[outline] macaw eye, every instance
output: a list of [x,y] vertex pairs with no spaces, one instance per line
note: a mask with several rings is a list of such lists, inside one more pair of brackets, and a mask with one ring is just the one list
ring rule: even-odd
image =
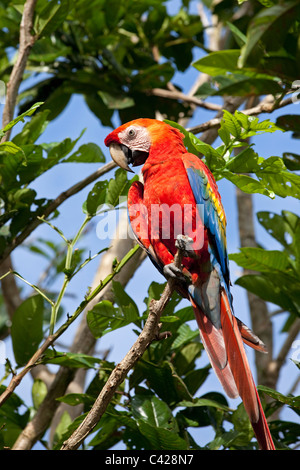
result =
[[136,134],[136,133],[135,129],[132,128],[128,130],[128,134],[130,137],[134,137]]

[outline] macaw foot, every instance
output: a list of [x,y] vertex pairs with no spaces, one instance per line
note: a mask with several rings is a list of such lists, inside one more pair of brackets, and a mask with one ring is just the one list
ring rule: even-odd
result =
[[[184,283],[190,282],[190,279],[188,275],[183,273],[181,268],[177,267],[174,262],[164,266],[163,269],[164,276],[168,279],[171,278]],[[193,239],[185,235],[178,235],[175,244],[179,251],[180,250],[183,257],[191,257],[195,254],[192,248]]]
[[195,256],[195,253],[193,249],[193,239],[189,237],[186,235],[182,234],[178,235],[176,240],[175,245],[182,253],[183,256],[187,257],[191,257]]
[[175,279],[182,282],[186,282],[186,278],[184,274],[182,273],[181,269],[176,266],[175,265],[174,263],[170,263],[170,264],[164,266],[163,269],[164,276],[168,279],[170,278]]

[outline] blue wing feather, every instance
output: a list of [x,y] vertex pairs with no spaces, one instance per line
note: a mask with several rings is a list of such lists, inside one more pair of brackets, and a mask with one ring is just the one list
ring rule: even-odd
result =
[[194,195],[197,204],[204,206],[203,210],[199,211],[202,221],[210,236],[210,244],[209,249],[211,257],[211,263],[216,268],[219,273],[221,282],[226,290],[229,298],[231,301],[231,296],[229,288],[230,284],[229,271],[229,264],[226,243],[226,219],[223,207],[221,203],[216,184],[212,176],[199,158],[191,154],[186,154],[183,159],[184,164],[186,169],[190,185]]

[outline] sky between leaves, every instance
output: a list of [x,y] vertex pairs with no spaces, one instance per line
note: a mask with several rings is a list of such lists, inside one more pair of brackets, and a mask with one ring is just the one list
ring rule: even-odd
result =
[[[67,137],[75,140],[85,127],[86,130],[76,147],[89,142],[94,142],[100,146],[105,154],[107,161],[110,161],[110,156],[102,141],[112,129],[103,127],[96,118],[88,109],[80,96],[73,96],[63,113],[49,125],[42,137],[43,142],[60,141]],[[63,166],[58,165],[36,180],[32,186],[39,193],[48,198],[57,196],[61,191],[97,169],[97,164],[74,164]],[[237,253],[239,246],[235,192],[235,187],[226,180],[221,180],[218,185],[226,212],[228,227],[227,225],[228,253]],[[300,143],[287,133],[276,132],[272,134],[266,134],[255,139],[255,151],[263,157],[281,156],[284,151],[297,152]],[[65,202],[60,209],[60,216],[55,222],[62,230],[67,237],[71,237],[76,231],[84,217],[81,207],[92,185]],[[126,290],[134,299],[142,311],[144,307],[143,300],[146,296],[148,287],[151,281],[163,282],[163,278],[155,269],[150,261],[146,260],[128,285]],[[100,350],[111,349],[110,360],[119,361],[126,353],[136,337],[129,326],[103,337],[100,344]],[[13,253],[15,269],[27,279],[34,283],[44,267],[40,257],[34,255],[21,247]],[[76,299],[67,296],[65,303],[66,311],[72,312],[77,305],[77,301],[85,294],[87,285],[92,283],[94,272],[98,262],[98,258],[87,266],[71,283],[69,292],[76,293]],[[278,197],[273,200],[257,194],[253,196],[255,212],[265,210],[280,213],[284,208],[299,214],[299,201],[292,198],[283,199]],[[238,316],[249,325],[249,319],[246,292],[238,286],[233,286],[232,290],[235,305],[239,306]],[[96,237],[96,230],[93,226],[89,233],[79,245],[95,253],[108,244]],[[188,92],[199,72],[191,66],[185,73],[177,73],[176,80],[183,88],[183,92]],[[256,222],[256,232],[258,241],[261,245],[270,249],[278,249],[278,243]],[[288,391],[288,385],[297,371],[292,363],[285,368],[285,373],[281,376],[278,386],[278,391],[284,393]],[[214,117],[214,112],[198,109],[188,126],[193,126]],[[41,237],[58,240],[57,235],[43,224],[31,235],[31,239]],[[221,386],[212,373],[201,390],[201,394],[214,390],[222,391]],[[31,379],[27,377],[16,392],[27,401],[31,394]],[[285,109],[286,113],[297,114],[300,110],[300,103],[291,105]],[[230,262],[232,282],[239,276],[239,268]],[[77,319],[68,335],[64,335],[62,340],[65,345],[79,323]],[[180,3],[176,0],[171,0],[168,5],[170,11],[176,12]],[[202,432],[203,444],[209,441],[207,430],[197,431],[198,435]],[[261,120],[268,118],[274,122],[279,112],[275,112],[270,116],[260,115]],[[275,323],[275,334],[281,329],[282,319]],[[197,1],[192,1],[191,8],[196,11]],[[220,98],[210,98],[212,102],[221,103]],[[7,342],[7,354],[11,355],[11,346]],[[14,129],[14,134],[20,132],[21,124]],[[195,51],[194,60],[200,58],[199,52]],[[115,117],[113,121],[116,127],[120,124]],[[205,357],[201,359],[203,365],[208,363]],[[114,171],[107,175],[112,178]],[[248,356],[253,360],[252,351]],[[4,106],[0,105],[0,114]]]

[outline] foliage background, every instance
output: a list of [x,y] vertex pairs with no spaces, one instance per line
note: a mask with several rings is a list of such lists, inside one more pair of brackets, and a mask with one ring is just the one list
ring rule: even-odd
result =
[[[58,23],[57,27],[41,20],[39,27],[49,27],[50,35],[44,30],[44,36],[36,44],[30,57],[27,80],[21,84],[20,111],[24,111],[37,101],[46,101],[45,109],[50,107],[53,119],[36,143],[60,142],[69,137],[74,141],[86,129],[73,151],[84,144],[95,143],[102,149],[109,162],[108,150],[103,148],[103,140],[112,127],[119,126],[120,118],[124,121],[140,116],[140,111],[155,110],[154,103],[168,119],[177,121],[179,111],[192,112],[179,102],[155,97],[140,98],[148,79],[150,89],[159,85],[147,67],[155,67],[148,53],[155,48],[145,37],[142,49],[131,51],[131,72],[139,63],[142,79],[137,78],[128,96],[124,66],[130,67],[123,57],[124,51],[119,47],[117,58],[121,63],[114,63],[105,46],[120,41],[120,34],[125,45],[130,48],[119,29],[119,23],[124,13],[124,2],[116,1],[113,9],[112,2],[96,1],[89,4],[96,18],[91,18],[83,2],[77,2],[75,14],[73,2],[60,2],[69,9],[69,17],[62,13],[64,28]],[[164,49],[166,30],[163,30],[159,15],[164,1],[145,2],[139,4],[150,5],[152,22],[144,33],[149,35],[164,57],[162,66],[165,80],[161,87],[172,77],[172,83],[180,85],[182,92],[187,94],[198,76],[198,71],[189,64],[205,56],[210,51],[197,47],[202,39],[201,29],[197,31],[198,20],[198,1],[183,2],[183,9],[189,7],[189,12],[197,17],[189,20],[194,26],[193,40],[189,42],[191,26],[184,28],[184,21],[180,22],[177,32],[181,38],[186,33],[187,46],[168,57],[169,51]],[[99,161],[87,164],[83,162],[58,164],[29,184],[40,197],[53,198],[63,190],[97,169]],[[49,260],[32,251],[32,246],[37,246],[39,238],[57,243],[60,237],[44,223],[13,254],[14,269],[33,284],[38,282],[39,276],[49,266]],[[7,11],[7,1],[1,3],[2,19],[2,49],[7,52],[7,63],[2,58],[2,79],[7,80],[9,69],[9,60],[13,60],[18,36],[19,15],[17,6],[12,3]],[[278,132],[255,136],[255,151],[265,158],[289,152],[297,154],[298,140],[291,137],[291,132]],[[235,186],[223,178],[219,186],[228,221],[228,253],[237,253],[240,246]],[[80,224],[81,207],[91,189],[90,185],[64,203],[59,209],[59,214],[53,223],[60,228],[67,238],[72,237]],[[150,281],[163,281],[149,261],[145,260],[127,286],[126,290],[142,312]],[[103,337],[98,347],[103,351],[109,350],[108,360],[117,363],[129,349],[136,337],[130,325]],[[84,296],[93,279],[98,262],[97,258],[75,277],[69,290],[74,296],[65,296],[63,300],[64,313],[73,311]],[[299,213],[298,198],[291,197],[271,199],[256,193],[253,198],[254,211],[273,211],[278,214],[283,210]],[[245,8],[244,4],[225,1],[214,5],[210,2],[203,2],[206,14],[212,20],[209,9],[214,9],[223,21],[231,21],[233,14],[239,9]],[[234,285],[232,290],[237,314],[246,324],[250,322],[246,293],[241,287]],[[283,394],[289,393],[292,380],[298,373],[294,363],[288,359],[281,373],[276,389]],[[108,244],[99,241],[96,233],[97,216],[78,247],[95,253]],[[73,46],[69,59],[68,67],[64,70],[63,51],[48,50],[50,37],[53,45],[62,33],[62,28]],[[281,250],[282,246],[255,220],[256,238],[259,244],[270,250]],[[274,358],[285,340],[285,334],[280,333],[287,317],[287,313],[274,319]],[[105,76],[93,74],[93,67],[97,67],[96,59],[89,61],[97,49],[105,48],[104,63],[110,72]],[[191,127],[213,118],[216,112],[198,107],[187,124]],[[203,431],[197,427],[192,433],[198,445],[202,446],[215,437],[215,430],[210,426]],[[32,380],[28,374],[16,392],[30,408]],[[260,114],[260,120],[271,118],[274,123],[279,115],[299,114],[298,105],[292,104],[283,110],[274,111],[271,116]],[[200,396],[213,390],[223,393],[214,375],[210,374],[201,387]],[[79,319],[62,338],[58,349],[66,350],[72,342]],[[78,35],[79,19],[88,25],[90,36],[89,41],[81,43]],[[284,42],[280,45],[285,60],[298,53],[293,49],[294,43],[290,38],[290,51]],[[177,14],[182,3],[172,0],[165,3],[171,17]],[[97,35],[103,9],[107,23],[104,38]],[[231,273],[233,284],[241,274],[241,268],[231,261]],[[57,77],[49,87],[47,81],[44,90],[34,85],[54,75]],[[31,287],[18,282],[23,298],[33,293]],[[60,289],[62,273],[51,280],[51,290]],[[245,15],[234,23],[245,33],[247,20]],[[5,340],[7,356],[14,362],[10,339]],[[295,420],[295,413],[285,407],[284,414],[286,420]],[[197,361],[197,368],[205,367],[208,361],[203,354]],[[250,4],[258,11],[265,7],[264,2],[245,2]],[[222,97],[207,96],[210,102],[222,105]],[[47,3],[53,7],[53,2],[40,1],[37,5],[40,13]],[[14,127],[13,137],[21,131],[24,124],[20,123]],[[231,38],[225,50],[240,45]],[[173,77],[167,59],[171,59],[175,72]],[[297,37],[299,25],[296,20],[293,33]],[[136,107],[130,107],[130,102],[125,100],[136,99]],[[76,18],[72,27],[65,21]],[[294,137],[299,130],[295,121]],[[285,77],[286,83],[291,84],[291,77]],[[108,179],[114,176],[114,170],[107,175]],[[115,97],[122,89],[123,97]],[[9,35],[4,33],[9,23]],[[254,57],[259,57],[259,52],[254,50]],[[91,378],[95,372],[91,371],[87,376]],[[97,87],[101,88],[100,101]],[[272,304],[271,311],[279,308]],[[32,86],[32,94],[26,91]],[[237,401],[232,404],[234,408],[238,405]],[[264,45],[269,47],[267,38]],[[297,71],[293,79],[298,79]],[[270,2],[273,7],[277,2]],[[8,23],[7,14],[11,16]],[[68,93],[71,99],[67,102]],[[50,369],[57,370],[53,365]]]

